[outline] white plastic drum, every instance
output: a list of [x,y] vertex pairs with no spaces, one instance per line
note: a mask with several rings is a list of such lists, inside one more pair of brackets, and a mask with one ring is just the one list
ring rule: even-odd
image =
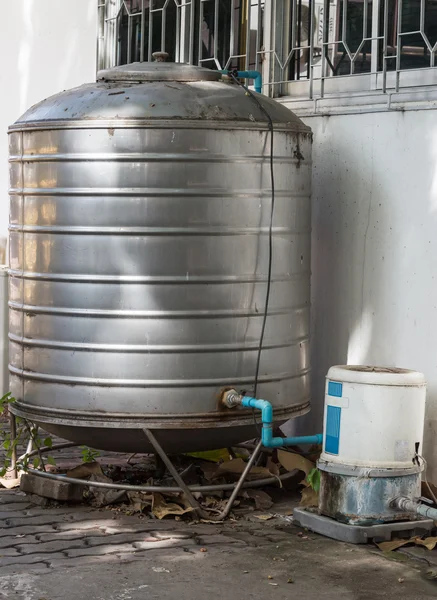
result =
[[414,461],[417,453],[422,454],[422,448],[426,391],[426,382],[423,374],[411,370],[363,366],[335,366],[329,370],[326,383],[323,452],[319,461],[344,465],[386,469],[410,469],[415,466]]

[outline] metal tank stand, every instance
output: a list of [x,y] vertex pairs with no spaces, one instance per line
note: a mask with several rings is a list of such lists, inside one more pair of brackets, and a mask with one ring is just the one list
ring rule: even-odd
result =
[[[245,481],[260,454],[262,449],[261,439],[256,445],[238,481],[234,484],[196,485],[188,486],[184,481],[150,429],[142,429],[145,435],[154,449],[157,455],[165,465],[177,485],[173,486],[133,485],[102,482],[92,482],[85,480],[28,467],[26,471],[35,476],[78,485],[85,487],[134,491],[146,493],[183,493],[199,518],[210,521],[219,522],[227,518],[238,495],[242,488],[254,488],[269,485],[279,484],[294,476],[295,471],[288,472],[282,475],[269,477],[249,482]],[[231,494],[225,507],[221,512],[215,509],[208,509],[208,513],[201,507],[193,495],[194,492],[207,493],[216,491],[230,491]],[[20,460],[25,457],[30,458],[35,455],[39,455],[77,446],[79,445],[72,442],[68,442],[32,450],[30,445]],[[11,415],[11,441],[13,442],[16,436],[16,425],[15,416]],[[17,469],[17,457],[14,453],[11,460],[11,470]],[[210,512],[217,513],[212,516]]]

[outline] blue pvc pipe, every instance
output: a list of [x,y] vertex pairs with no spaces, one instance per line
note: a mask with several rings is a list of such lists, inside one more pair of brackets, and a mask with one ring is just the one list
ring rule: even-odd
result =
[[261,94],[262,90],[262,76],[260,72],[255,70],[239,71],[236,72],[232,70],[231,71],[227,70],[220,70],[219,72],[226,75],[230,72],[236,76],[237,78],[252,79],[254,80],[254,87],[256,92]]
[[243,397],[241,401],[242,406],[260,410],[261,411],[262,427],[261,437],[263,446],[269,448],[278,448],[286,446],[299,445],[303,445],[322,444],[323,440],[323,434],[319,434],[308,436],[282,437],[273,437],[273,409],[271,404],[269,401],[248,397]]

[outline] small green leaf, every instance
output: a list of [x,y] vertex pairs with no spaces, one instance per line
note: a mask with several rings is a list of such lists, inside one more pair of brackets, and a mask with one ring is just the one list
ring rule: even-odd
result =
[[6,438],[3,443],[2,445],[5,450],[9,450],[9,449],[11,446],[11,442],[10,438]]
[[44,446],[50,448],[52,448],[53,444],[53,441],[51,437],[46,437],[43,442]]
[[48,464],[53,465],[51,466],[56,466],[56,462],[53,456],[48,456],[47,459]]
[[8,392],[8,393],[1,397],[0,400],[0,405],[4,406],[10,403],[15,402],[15,398],[12,397],[11,392]]
[[38,468],[41,462],[39,457],[35,457],[33,460],[33,466],[34,468]]
[[315,467],[308,473],[307,480],[311,487],[317,493],[319,492],[320,488],[320,472],[318,468]]

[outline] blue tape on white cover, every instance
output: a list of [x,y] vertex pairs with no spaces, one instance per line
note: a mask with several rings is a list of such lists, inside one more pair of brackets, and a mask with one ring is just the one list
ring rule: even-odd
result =
[[326,429],[325,442],[325,452],[330,454],[337,455],[339,454],[340,431],[341,411],[341,407],[327,405]]
[[339,382],[329,381],[328,384],[328,395],[336,397],[342,397],[343,389],[343,384]]

